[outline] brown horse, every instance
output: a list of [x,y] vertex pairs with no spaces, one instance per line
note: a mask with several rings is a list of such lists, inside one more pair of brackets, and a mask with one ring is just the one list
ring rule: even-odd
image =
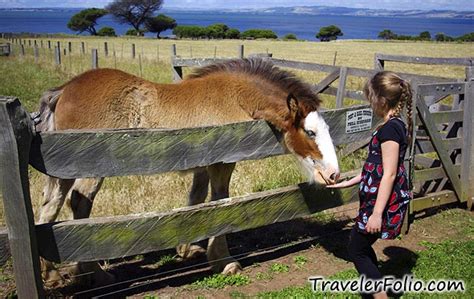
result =
[[[339,175],[338,163],[328,127],[317,111],[321,102],[308,85],[302,82],[291,73],[277,68],[267,61],[255,59],[229,61],[201,68],[179,84],[156,84],[118,70],[106,69],[91,70],[78,76],[60,87],[47,91],[41,99],[40,108],[41,121],[37,128],[42,131],[101,128],[151,128],[158,127],[177,128],[223,124],[258,119],[265,119],[281,132],[283,145],[300,160],[312,179],[324,184],[334,183]],[[94,199],[104,178],[70,180],[48,177],[44,192],[44,201],[40,213],[40,223],[53,222],[69,193],[74,219],[89,217]],[[189,194],[189,206],[204,202],[207,195],[209,182],[211,187],[211,201],[229,197],[229,183],[235,164],[218,164],[194,170],[193,184]],[[210,238],[207,253],[208,259],[214,270],[226,273],[235,273],[241,270],[239,263],[230,257],[225,236]],[[189,256],[202,250],[198,246],[183,245],[178,250],[182,256]]]

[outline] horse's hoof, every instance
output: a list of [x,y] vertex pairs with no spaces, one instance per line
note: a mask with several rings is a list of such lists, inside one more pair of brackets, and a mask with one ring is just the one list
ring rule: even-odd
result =
[[227,275],[232,275],[237,274],[242,272],[242,268],[239,262],[235,261],[230,263],[225,266],[223,272],[222,270],[222,274]]
[[176,247],[176,249],[179,256],[184,260],[194,259],[200,257],[204,256],[206,254],[206,250],[200,246],[198,245],[182,244]]
[[62,286],[66,284],[66,279],[62,276],[58,270],[55,269],[43,272],[42,277],[44,282],[44,286],[48,288],[56,288]]

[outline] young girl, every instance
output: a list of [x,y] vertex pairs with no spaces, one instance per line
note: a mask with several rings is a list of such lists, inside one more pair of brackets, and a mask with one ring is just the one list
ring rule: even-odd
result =
[[[371,245],[379,238],[384,239],[394,239],[399,235],[411,195],[408,187],[407,174],[403,163],[405,154],[411,137],[412,94],[410,85],[393,72],[384,71],[378,73],[368,81],[364,89],[364,93],[370,103],[375,114],[382,118],[384,122],[373,134],[369,146],[369,153],[361,174],[348,181],[343,181],[327,188],[342,188],[351,186],[359,183],[360,206],[358,215],[355,219],[355,224],[351,232],[348,247],[349,254],[359,273],[371,279],[383,279],[377,265],[377,257]],[[406,105],[407,113],[408,129],[399,116]],[[388,298],[385,292],[374,293],[373,298]]]

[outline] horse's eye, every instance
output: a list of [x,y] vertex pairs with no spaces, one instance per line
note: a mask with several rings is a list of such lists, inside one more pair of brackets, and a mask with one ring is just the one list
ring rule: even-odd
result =
[[317,135],[316,134],[314,131],[310,130],[305,130],[305,132],[309,137],[313,138]]

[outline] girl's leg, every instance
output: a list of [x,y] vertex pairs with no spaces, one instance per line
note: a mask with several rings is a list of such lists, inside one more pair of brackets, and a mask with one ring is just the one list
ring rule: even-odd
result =
[[[379,270],[377,266],[377,260],[375,252],[372,247],[373,243],[379,238],[376,235],[359,233],[354,226],[351,232],[348,248],[349,255],[355,266],[360,275],[365,274],[366,278],[375,279],[382,279],[382,275]],[[373,293],[363,293],[361,294],[363,298],[387,298],[385,292],[375,294]]]
[[358,232],[354,227],[351,232],[348,248],[349,255],[355,266],[357,270],[360,274],[364,274],[367,278],[374,279],[381,279],[382,275],[379,270],[377,266],[377,260],[376,255],[372,247],[373,243],[378,239],[377,236],[370,234],[363,234]]

